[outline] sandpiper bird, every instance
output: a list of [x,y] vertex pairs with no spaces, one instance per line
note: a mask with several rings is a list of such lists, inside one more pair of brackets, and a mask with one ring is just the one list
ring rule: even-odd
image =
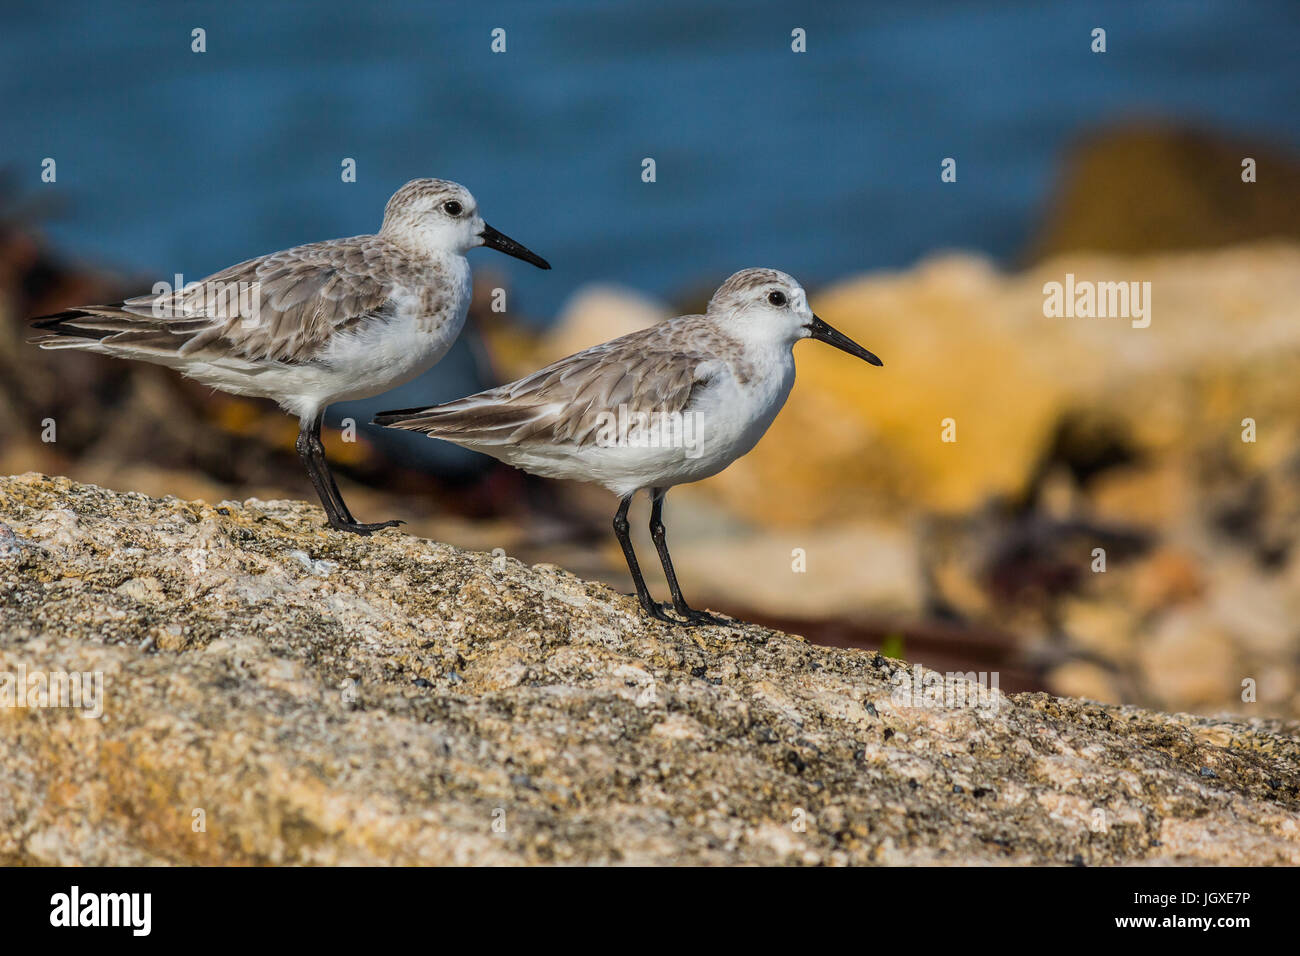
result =
[[[801,338],[815,338],[879,367],[882,361],[812,313],[803,288],[789,275],[770,269],[746,269],[731,276],[712,297],[705,314],[678,317],[572,355],[518,381],[435,407],[382,413],[374,419],[377,424],[429,434],[484,453],[538,475],[598,482],[622,498],[613,523],[644,611],[659,620],[690,625],[724,623],[711,614],[691,608],[683,598],[667,547],[662,512],[668,488],[715,475],[752,449],[782,408],[795,379],[792,345]],[[634,494],[647,489],[652,503],[650,529],[680,621],[653,600],[642,576],[629,534],[628,511]]]
[[169,366],[202,383],[233,394],[269,398],[300,420],[297,448],[333,528],[363,535],[402,522],[358,523],[345,504],[325,458],[320,432],[324,410],[331,402],[372,396],[408,381],[441,360],[463,328],[471,295],[471,272],[464,254],[480,244],[549,270],[548,262],[484,223],[471,192],[455,182],[418,178],[401,187],[388,202],[378,234],[311,243],[243,262],[180,289],[106,305],[80,307],[33,320],[33,327],[46,333],[29,340],[43,348],[75,348]]

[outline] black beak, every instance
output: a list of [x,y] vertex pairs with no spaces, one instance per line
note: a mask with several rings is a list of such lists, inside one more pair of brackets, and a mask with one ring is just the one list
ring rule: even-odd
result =
[[524,261],[544,270],[552,268],[548,262],[522,245],[489,226],[485,224],[483,230],[480,235],[483,240],[483,245]]
[[810,331],[810,337],[814,339],[828,344],[849,354],[862,359],[872,365],[878,367],[883,366],[883,362],[875,355],[835,329],[814,314],[812,323],[806,326]]

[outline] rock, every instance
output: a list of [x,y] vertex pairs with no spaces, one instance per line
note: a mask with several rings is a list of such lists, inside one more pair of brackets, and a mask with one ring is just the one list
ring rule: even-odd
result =
[[[1091,250],[1129,253],[1218,246],[1271,237],[1300,238],[1300,158],[1294,152],[1252,137],[1237,139],[1222,134],[1145,122],[1098,129],[1075,146],[1049,204],[1045,222],[1030,251],[1039,258],[1066,251]],[[1242,182],[1244,158],[1256,160],[1256,182]]]
[[1105,703],[1119,703],[1123,696],[1117,685],[1114,675],[1096,664],[1084,661],[1071,661],[1052,670],[1049,675],[1049,685],[1054,692],[1066,696],[1078,697]]
[[149,498],[32,474],[0,480],[0,521],[12,531],[9,556],[0,561],[0,696],[7,676],[77,672],[103,678],[98,720],[72,708],[0,706],[0,864],[847,863],[1300,863],[1300,744],[1295,723],[1169,715],[1032,694],[970,698],[976,706],[917,706],[902,681],[925,674],[873,653],[812,646],[798,637],[754,626],[686,630],[643,620],[634,600],[551,567],[475,553],[390,531],[366,539],[326,531],[320,509],[298,502],[205,503]]
[[1234,693],[1240,688],[1242,678],[1248,675],[1234,655],[1234,643],[1229,634],[1211,620],[1204,607],[1191,606],[1171,612],[1160,619],[1153,634],[1140,645],[1139,652],[1143,676],[1155,699],[1188,701],[1193,706],[1222,699],[1225,692]]
[[[1077,598],[1063,602],[1063,628],[1080,646],[1106,660],[1127,663],[1135,651],[1135,632],[1139,624],[1132,610],[1119,602],[1104,602]],[[1052,685],[1070,696],[1084,696],[1109,702],[1111,697],[1071,690],[1067,692],[1060,683]]]

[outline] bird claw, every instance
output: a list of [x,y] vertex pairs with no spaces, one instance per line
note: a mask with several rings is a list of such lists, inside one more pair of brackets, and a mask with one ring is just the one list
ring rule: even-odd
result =
[[733,626],[732,622],[718,617],[707,612],[687,607],[675,608],[678,613],[683,615],[684,619],[681,623],[688,627],[707,626],[717,626],[728,627]]
[[[680,627],[717,626],[732,627],[732,622],[717,617],[707,612],[694,609],[687,606],[678,608],[666,603],[654,602],[650,605],[645,607],[646,612],[655,619],[665,623]],[[668,613],[669,609],[674,611],[682,617],[676,617]]]
[[654,619],[669,624],[680,626],[681,622],[667,613],[666,609],[666,605],[652,601],[649,605],[643,605],[643,608],[648,615]]
[[373,523],[341,522],[331,524],[337,530],[344,531],[364,536],[368,536],[377,531],[392,527],[396,527],[406,523],[399,519]]

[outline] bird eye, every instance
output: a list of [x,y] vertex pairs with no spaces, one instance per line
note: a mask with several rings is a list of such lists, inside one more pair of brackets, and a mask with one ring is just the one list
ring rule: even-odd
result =
[[463,210],[462,204],[455,200],[448,200],[443,204],[443,208],[447,214],[453,217],[459,216]]
[[786,295],[780,291],[771,291],[767,298],[770,304],[777,307],[782,307],[786,305],[787,301]]

